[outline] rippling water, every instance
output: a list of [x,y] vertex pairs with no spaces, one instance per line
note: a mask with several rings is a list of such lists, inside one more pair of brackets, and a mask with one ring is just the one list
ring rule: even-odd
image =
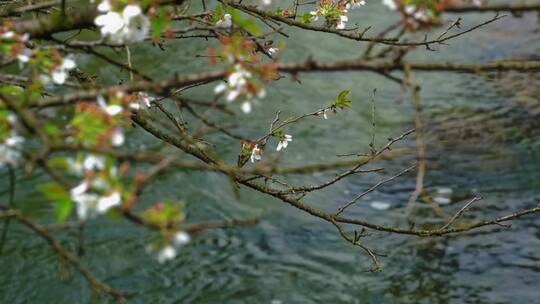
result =
[[[184,199],[188,204],[189,218],[195,220],[238,217],[261,216],[263,220],[257,227],[212,231],[198,237],[181,251],[177,259],[167,265],[159,265],[143,252],[151,234],[122,221],[104,218],[92,221],[87,225],[86,254],[82,259],[95,275],[115,287],[132,293],[129,302],[146,303],[540,303],[537,289],[540,278],[540,227],[535,215],[513,222],[511,229],[489,228],[457,236],[423,239],[374,232],[365,243],[388,256],[383,258],[384,270],[379,273],[368,273],[370,260],[361,252],[341,240],[334,227],[263,195],[245,189],[236,198],[226,178],[218,174],[177,171],[164,176],[143,195],[144,206],[163,198]],[[453,202],[443,208],[452,214],[477,193],[484,197],[463,218],[468,221],[491,218],[536,205],[540,197],[539,110],[539,75],[506,74],[487,77],[443,73],[414,75],[421,84],[428,147],[426,188],[431,191],[440,186],[454,189]],[[284,109],[284,115],[305,113],[328,103],[340,90],[351,88],[354,108],[324,121],[317,119],[296,125],[289,130],[295,138],[281,160],[286,164],[312,163],[337,159],[336,154],[368,150],[371,91],[377,87],[378,143],[382,143],[388,135],[397,135],[414,126],[409,97],[402,95],[398,86],[370,73],[302,74],[301,85],[285,79],[270,85],[269,96],[255,107],[255,113],[226,119],[242,125],[245,137],[256,137],[266,130],[275,110]],[[61,271],[63,265],[44,242],[21,227],[13,225],[7,240],[6,252],[0,260],[0,298],[2,303],[87,303],[94,297],[78,273]],[[518,58],[535,56],[540,48],[538,26],[533,14],[517,19],[509,18],[459,39],[435,52],[419,50],[411,57],[416,60],[455,60],[461,62],[481,62],[509,57]],[[392,225],[403,225],[403,208],[414,188],[415,174],[411,174],[367,196],[365,200],[349,211],[350,215]],[[163,51],[148,48],[135,61],[140,69],[152,76],[195,71],[206,65],[204,59],[192,59],[205,49],[204,42],[184,41]],[[282,60],[305,59],[309,53],[320,59],[351,58],[362,53],[361,45],[326,35],[299,32],[291,28],[292,39],[287,40]],[[374,181],[395,173],[414,162],[413,156],[405,156],[385,164],[386,172],[353,176],[325,191],[306,197],[309,204],[328,210],[333,210],[370,186]],[[50,212],[33,187],[44,177],[30,178],[18,174],[17,206],[34,213]],[[357,10],[351,19],[380,29],[385,19],[379,17],[386,12],[378,2],[372,0],[365,9]],[[233,162],[238,143],[216,134],[212,139]],[[443,223],[425,204],[419,204],[417,223]],[[119,73],[99,69],[95,63],[82,58],[82,62],[109,81],[114,82]],[[291,176],[292,183],[321,181],[332,177],[329,173],[305,177]],[[76,232],[58,232],[66,247],[76,250]],[[370,208],[369,201],[390,202],[390,210],[380,211]],[[466,15],[464,27],[490,15]],[[2,177],[0,187],[1,201],[7,198],[7,178]],[[191,96],[206,97],[210,88],[199,88]],[[165,55],[166,62],[151,61],[153,54]],[[412,138],[400,144],[404,147],[415,147]],[[96,302],[108,302],[109,298],[98,296]],[[135,148],[148,139],[131,143]]]

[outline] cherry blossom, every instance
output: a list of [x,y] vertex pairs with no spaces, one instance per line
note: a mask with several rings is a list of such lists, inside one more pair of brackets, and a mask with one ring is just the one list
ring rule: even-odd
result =
[[336,29],[344,29],[346,26],[346,22],[348,22],[348,17],[344,15],[343,15],[339,17],[339,20],[336,26]]
[[84,160],[83,165],[84,170],[88,171],[92,171],[103,170],[105,167],[105,160],[103,156],[99,156],[92,154],[90,154],[86,156]]
[[66,80],[69,74],[69,71],[75,68],[76,64],[74,60],[70,57],[67,57],[61,60],[63,61],[53,70],[51,74],[53,82],[57,84],[63,84]]
[[175,234],[172,240],[173,245],[177,246],[175,247],[180,247],[189,243],[191,239],[190,235],[188,233],[181,231]]
[[345,5],[346,9],[355,9],[365,5],[366,3],[366,1],[362,0],[361,1],[355,0],[351,0]]
[[167,245],[159,250],[155,255],[158,262],[158,263],[162,264],[166,262],[175,258],[177,254],[177,250],[172,246],[171,245]]
[[397,6],[395,2],[395,0],[382,0],[383,5],[387,6],[389,9],[393,10],[397,10]]
[[77,213],[78,217],[82,220],[87,220],[101,214],[105,213],[112,208],[121,205],[121,195],[119,191],[115,190],[107,194],[101,195],[101,196],[92,190],[110,189],[110,185],[104,180],[100,178],[96,178],[92,180],[86,180],[70,190],[70,198],[76,203]]
[[114,192],[106,196],[103,196],[98,200],[97,205],[97,210],[99,213],[103,213],[107,212],[110,208],[112,208],[121,204],[121,196],[119,192],[118,191],[114,191]]
[[33,53],[31,49],[25,48],[17,55],[17,60],[22,64],[29,62],[30,59]]
[[0,143],[0,168],[5,165],[8,165],[14,167],[18,164],[19,161],[22,157],[21,151],[22,145],[25,141],[23,137],[18,136],[16,132],[12,130],[10,137],[6,138],[3,143]]
[[139,92],[135,95],[135,99],[130,102],[129,104],[129,108],[133,110],[137,111],[141,109],[141,107],[149,108],[151,107],[151,103],[155,98],[151,96],[144,92]]
[[325,120],[329,118],[328,117],[327,113],[330,109],[328,108],[324,108],[326,109],[321,110],[316,113],[316,115],[323,115],[323,117]]
[[231,103],[241,97],[244,99],[241,108],[244,113],[251,113],[251,105],[254,99],[254,93],[259,98],[264,98],[267,92],[262,88],[258,88],[252,84],[250,79],[253,75],[239,64],[234,65],[234,72],[227,77],[227,83],[222,83],[216,86],[214,90],[215,94],[226,94],[226,100]]
[[178,250],[182,247],[190,242],[191,238],[189,234],[183,231],[178,231],[180,232],[175,233],[171,239],[171,242],[164,245],[162,244],[151,244],[146,247],[146,251],[150,254],[161,264],[165,263],[175,258],[178,254]]
[[347,14],[349,8],[355,8],[362,5],[363,1],[351,1],[343,2],[321,1],[318,6],[316,10],[310,12],[311,16],[310,21],[317,21],[321,15],[325,18],[325,26],[332,26],[338,29],[345,29],[348,18]]
[[228,28],[232,27],[232,18],[230,14],[224,14],[223,19],[217,21],[215,26],[218,28]]
[[27,63],[30,59],[33,53],[31,49],[27,48],[25,44],[28,40],[29,36],[27,33],[19,34],[15,32],[10,30],[5,26],[0,27],[0,38],[3,40],[7,40],[7,43],[3,47],[2,52],[10,58],[17,58],[22,69],[22,64]]
[[146,37],[150,29],[150,23],[147,17],[143,14],[141,9],[138,5],[132,4],[127,4],[121,12],[112,11],[112,6],[108,0],[103,0],[98,6],[98,11],[105,13],[97,16],[94,21],[95,24],[100,27],[101,34],[110,41],[114,43],[121,44],[137,42],[143,41]]
[[123,145],[125,141],[125,136],[122,127],[115,127],[114,130],[110,140],[112,145],[117,147]]
[[272,55],[278,52],[279,50],[280,49],[275,47],[271,47],[267,50],[270,55]]
[[252,149],[250,159],[253,164],[256,161],[260,161],[262,157],[263,150],[259,148],[257,144],[255,144]]
[[108,105],[103,96],[99,95],[97,98],[97,103],[100,108],[108,115],[111,116],[115,116],[119,114],[123,111],[123,107],[120,105],[115,104],[111,105]]
[[289,142],[292,142],[292,136],[288,134],[283,134],[280,138],[279,142],[277,146],[276,150],[279,151],[288,147]]

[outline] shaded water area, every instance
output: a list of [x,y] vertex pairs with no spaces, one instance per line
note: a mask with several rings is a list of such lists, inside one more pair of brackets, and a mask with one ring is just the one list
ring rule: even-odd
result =
[[[261,216],[262,222],[254,227],[211,231],[195,238],[172,262],[161,266],[143,251],[152,234],[125,222],[104,217],[89,222],[86,229],[86,255],[81,259],[95,275],[115,287],[132,293],[131,303],[540,303],[540,223],[535,215],[513,222],[511,228],[493,227],[453,236],[434,238],[419,238],[375,232],[365,240],[366,244],[385,254],[382,273],[369,273],[370,261],[365,254],[342,240],[334,227],[267,196],[243,189],[237,198],[224,175],[212,173],[173,171],[158,180],[143,196],[141,208],[163,198],[186,200],[190,220]],[[463,217],[466,222],[493,218],[536,205],[540,198],[540,79],[538,75],[513,73],[477,76],[446,73],[415,73],[415,77],[422,86],[423,117],[428,152],[426,186],[430,192],[438,187],[450,187],[454,191],[451,204],[441,207],[452,214],[476,194],[484,197]],[[285,79],[268,85],[269,96],[254,107],[254,113],[223,119],[240,124],[246,137],[255,137],[265,132],[277,109],[282,109],[286,116],[311,111],[329,103],[340,90],[352,89],[353,109],[326,120],[314,119],[295,125],[289,131],[295,138],[281,159],[284,164],[297,165],[340,159],[335,154],[368,151],[371,91],[377,87],[377,144],[382,145],[388,136],[396,136],[415,125],[410,96],[402,94],[398,85],[374,74],[353,72],[341,73],[300,75],[302,85]],[[7,240],[6,251],[0,259],[0,303],[89,303],[92,295],[84,280],[73,270],[69,278],[62,280],[61,264],[46,243],[22,227],[13,225]],[[427,61],[485,62],[505,58],[532,58],[540,51],[540,27],[534,14],[527,14],[522,18],[508,18],[458,39],[434,52],[418,49],[410,60]],[[404,225],[404,207],[415,186],[415,174],[409,174],[373,193],[348,211],[348,215],[390,225]],[[408,154],[390,161],[374,163],[373,167],[385,166],[386,172],[353,176],[322,192],[306,196],[306,203],[326,210],[333,210],[380,179],[395,174],[414,162],[414,136],[396,146],[413,149]],[[207,65],[204,58],[193,58],[205,50],[204,41],[184,41],[162,50],[148,48],[134,59],[140,69],[150,75],[161,76],[197,71]],[[357,44],[328,35],[289,30],[293,38],[286,40],[282,61],[305,59],[309,53],[320,59],[353,58],[363,51]],[[34,187],[46,177],[28,178],[19,173],[15,204],[31,213],[50,212]],[[371,1],[366,8],[354,12],[351,23],[373,24],[375,31],[388,22],[387,13],[378,1]],[[415,221],[418,226],[428,223],[444,224],[426,204],[418,203]],[[223,136],[213,135],[210,139],[233,161],[239,144]],[[331,177],[335,172],[307,176],[291,176],[294,184],[320,182]],[[118,74],[109,70],[99,70],[95,62],[80,62],[113,83]],[[76,250],[76,232],[57,232],[68,248]],[[134,149],[151,141],[135,129],[130,144]],[[463,27],[491,17],[486,15],[465,15]],[[0,182],[1,200],[6,201],[8,180],[4,172]],[[389,202],[392,208],[382,211],[369,207],[372,201]],[[196,89],[190,96],[209,97],[212,90],[210,86]],[[106,303],[111,299],[98,296],[95,302]],[[155,62],[153,54],[159,54],[165,61]]]

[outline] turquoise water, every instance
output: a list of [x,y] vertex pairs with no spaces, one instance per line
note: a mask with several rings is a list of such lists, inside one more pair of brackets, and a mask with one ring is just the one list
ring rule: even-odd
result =
[[[385,255],[382,273],[369,273],[370,262],[364,253],[344,242],[332,226],[267,196],[245,189],[236,197],[226,177],[213,173],[170,171],[143,194],[140,209],[164,198],[186,200],[190,221],[225,218],[261,216],[262,222],[254,227],[212,231],[196,237],[172,262],[161,266],[143,251],[152,234],[126,222],[103,218],[88,222],[86,230],[86,255],[80,259],[96,276],[116,288],[130,292],[129,303],[401,303],[540,303],[537,285],[540,275],[540,224],[534,215],[514,222],[511,229],[491,228],[452,237],[418,238],[375,232],[364,242]],[[487,77],[448,73],[432,74],[416,73],[415,77],[421,85],[428,150],[426,188],[449,187],[454,190],[453,203],[443,208],[453,213],[477,193],[484,197],[464,218],[471,221],[492,218],[536,205],[540,196],[540,166],[538,154],[539,77],[533,74],[522,76],[512,73]],[[309,119],[290,128],[294,140],[280,160],[285,164],[296,165],[340,159],[335,154],[368,151],[371,91],[377,87],[377,144],[383,144],[387,136],[396,136],[415,125],[409,97],[402,94],[399,87],[379,76],[367,73],[302,74],[300,84],[285,79],[268,85],[269,96],[256,105],[253,114],[219,118],[224,123],[234,122],[243,127],[237,132],[248,138],[258,137],[266,131],[277,110],[283,110],[285,116],[311,111],[329,103],[341,89],[351,89],[353,109],[327,119]],[[74,270],[68,279],[61,281],[58,259],[44,242],[19,225],[13,225],[0,264],[0,298],[2,303],[90,303],[93,295],[84,281]],[[410,60],[431,61],[483,62],[505,58],[535,57],[540,46],[537,21],[532,14],[519,19],[507,18],[484,29],[458,39],[436,52],[417,50]],[[157,77],[200,70],[206,66],[205,58],[193,58],[207,48],[204,41],[187,40],[161,49],[147,48],[134,59],[135,65],[147,74]],[[414,189],[415,175],[410,174],[370,195],[349,211],[349,215],[391,225],[402,225],[404,206]],[[310,54],[322,60],[353,58],[361,54],[363,45],[322,34],[304,33],[288,28],[292,38],[286,40],[282,61],[304,59]],[[380,179],[398,172],[414,162],[414,155],[406,155],[395,160],[374,164],[386,168],[386,172],[356,175],[306,199],[311,205],[327,210],[333,210]],[[19,171],[16,205],[37,214],[50,211],[34,188],[43,176],[27,177]],[[364,9],[355,11],[351,20],[381,29],[389,14],[378,2],[372,2]],[[233,162],[239,143],[214,133],[208,138]],[[81,63],[110,82],[126,75],[100,68],[96,62],[80,58]],[[416,223],[443,223],[425,205],[419,204]],[[291,183],[313,183],[331,178],[333,172],[306,176],[290,176]],[[76,231],[55,233],[69,249],[75,250],[77,245]],[[136,147],[151,142],[135,129],[130,145]],[[391,203],[391,210],[379,211],[368,206],[373,200]],[[209,97],[212,86],[195,89],[190,96]],[[463,22],[465,27],[489,15],[466,15]],[[1,201],[7,198],[7,174],[0,181]],[[415,147],[412,136],[398,146]],[[110,298],[99,296],[93,299],[98,303],[108,303]],[[165,60],[157,62],[153,60],[156,54]]]

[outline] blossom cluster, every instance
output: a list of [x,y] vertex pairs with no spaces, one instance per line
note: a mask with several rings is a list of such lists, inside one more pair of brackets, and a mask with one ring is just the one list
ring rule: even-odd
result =
[[52,57],[51,63],[47,69],[47,73],[39,75],[40,80],[45,86],[52,82],[56,84],[64,84],[67,79],[69,75],[69,72],[75,68],[76,64],[72,56],[67,56],[63,59],[56,51]]
[[146,221],[158,227],[161,227],[159,237],[151,242],[146,248],[146,251],[156,259],[160,263],[164,263],[176,257],[179,249],[189,243],[191,239],[190,235],[184,231],[168,228],[172,226],[177,226],[183,222],[186,218],[182,210],[183,204],[164,201],[156,204],[146,210],[142,214],[142,218]]
[[231,73],[230,72],[227,78],[227,83],[222,83],[215,87],[214,92],[218,94],[226,93],[226,100],[229,102],[233,102],[241,97],[243,100],[241,108],[244,113],[250,113],[252,106],[251,106],[255,96],[258,98],[264,98],[266,94],[264,88],[258,87],[252,84],[252,74],[240,64],[235,64]]
[[26,46],[28,39],[28,34],[20,34],[13,31],[9,22],[0,28],[0,56],[9,60],[17,60],[19,63],[19,68],[23,69],[26,64],[30,64],[34,67],[30,71],[39,73],[38,78],[43,85],[47,85],[52,82],[55,84],[64,84],[68,77],[70,71],[76,67],[73,56],[69,55],[63,58],[58,51],[52,50],[47,50],[31,49]]
[[143,107],[150,107],[152,98],[143,92],[131,95],[129,95],[121,91],[118,91],[106,97],[99,95],[95,103],[81,102],[76,105],[76,111],[71,121],[70,126],[73,136],[68,139],[86,146],[92,146],[96,145],[105,146],[111,145],[115,147],[123,145],[125,141],[124,128],[128,124],[126,118],[129,114],[129,110],[139,110]]
[[325,22],[326,26],[330,27],[334,27],[337,29],[345,29],[348,18],[347,14],[349,10],[358,8],[366,4],[366,2],[362,0],[349,0],[345,1],[341,0],[337,1],[331,0],[321,0],[318,4],[316,10],[310,12],[310,21],[317,21],[321,16],[325,18]]
[[189,234],[183,231],[178,231],[180,232],[175,233],[169,243],[161,244],[149,244],[146,248],[147,253],[151,255],[161,264],[173,259],[177,256],[179,249],[190,242],[191,238]]
[[136,4],[129,4],[123,7],[122,8],[120,3],[112,3],[108,0],[103,0],[98,6],[98,11],[102,13],[95,18],[94,22],[100,29],[102,36],[109,41],[116,44],[125,44],[143,41],[148,35],[150,28],[150,20],[144,15],[140,6]]
[[70,190],[70,199],[75,202],[78,217],[82,220],[86,220],[107,212],[114,207],[120,206],[122,201],[121,187],[118,181],[118,170],[113,166],[106,163],[105,157],[90,154],[76,160],[68,159],[69,169],[72,173],[79,175],[83,174],[85,177],[81,183]]
[[22,144],[25,142],[24,137],[19,136],[15,128],[17,123],[17,118],[14,114],[10,113],[6,110],[0,110],[0,168],[7,165],[7,166],[16,167],[18,164],[22,156]]
[[483,1],[481,0],[430,0],[421,2],[417,1],[401,0],[382,0],[383,5],[392,10],[398,10],[407,18],[422,24],[433,22],[439,13],[447,7],[454,4],[460,5],[464,2],[469,2],[476,6],[481,6]]
[[[219,37],[223,47],[220,53],[216,54],[213,50],[209,50],[209,55],[212,63],[217,63],[217,58],[223,59],[229,66],[226,79],[226,83],[221,83],[215,87],[214,92],[219,95],[225,95],[227,102],[242,101],[241,109],[245,113],[250,113],[252,109],[252,105],[257,98],[261,99],[265,97],[266,93],[265,89],[261,86],[260,82],[270,80],[274,78],[276,74],[275,68],[273,64],[265,64],[261,63],[260,57],[254,53],[256,48],[253,42],[242,37],[234,35],[229,37]],[[268,52],[275,52],[276,48],[269,48]]]
[[[352,107],[352,103],[349,99],[350,90],[344,90],[339,92],[337,96],[334,100],[331,105],[325,107],[315,112],[308,115],[304,115],[303,117],[312,116],[322,116],[326,121],[328,118],[328,112],[337,113],[338,110],[348,109]],[[261,160],[266,142],[264,140],[262,145],[256,141],[250,141],[240,140],[241,147],[240,154],[240,159],[250,159],[252,163]],[[286,134],[282,126],[274,130],[270,135],[278,139],[278,143],[275,151],[280,151],[287,148],[293,137],[292,135]]]
[[0,55],[4,58],[11,60],[18,60],[20,64],[27,63],[30,59],[31,53],[31,49],[27,48],[25,44],[28,40],[28,34],[19,34],[10,29],[11,25],[8,23],[1,27],[0,28]]
[[[147,94],[140,92],[136,95],[128,95],[120,91],[108,96],[108,100],[103,96],[98,96],[96,103],[79,103],[76,107],[76,112],[69,125],[74,136],[68,139],[87,146],[96,146],[103,147],[109,145],[116,147],[123,145],[125,141],[124,129],[125,121],[123,117],[127,115],[126,109],[139,110],[143,106],[150,106],[151,98]],[[78,185],[70,190],[70,199],[76,203],[78,218],[85,220],[107,212],[111,208],[122,205],[122,188],[119,178],[118,170],[111,162],[107,162],[105,157],[89,154],[87,155],[79,155],[77,159],[67,159],[67,168],[70,173],[84,178]]]

